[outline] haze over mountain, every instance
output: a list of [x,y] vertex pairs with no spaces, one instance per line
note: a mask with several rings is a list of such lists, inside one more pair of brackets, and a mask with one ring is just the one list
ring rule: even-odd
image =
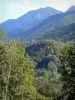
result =
[[[55,38],[57,38],[60,37],[60,34],[61,34],[62,37],[62,34],[60,33],[62,31],[63,27],[66,27],[66,30],[68,29],[68,27],[70,27],[70,24],[74,24],[75,23],[75,6],[70,7],[66,12],[63,13],[62,12],[50,7],[42,8],[35,10],[30,11],[24,15],[18,18],[18,19],[11,19],[1,24],[0,24],[0,27],[8,31],[8,36],[9,36],[9,38],[15,38],[18,37],[20,40],[24,42],[24,41],[29,41],[29,40],[32,40],[36,38],[39,38],[39,37],[41,38],[41,37],[44,37],[45,38],[45,34],[46,34],[46,39],[47,39],[47,37],[50,39],[54,39],[54,38],[52,38],[52,36],[54,36],[51,34],[51,31],[53,33],[53,30],[55,34],[53,35],[58,36],[58,37]],[[60,30],[60,32],[57,33],[57,30]],[[51,37],[48,37],[50,32]],[[55,40],[59,40],[59,39],[55,39]],[[48,33],[48,36],[47,36],[47,33]],[[66,33],[63,34],[66,35]],[[71,27],[73,26],[71,25]],[[59,37],[58,34],[59,34]],[[71,30],[72,31],[72,30]],[[70,32],[69,32],[70,33]]]
[[60,13],[62,12],[50,7],[45,7],[47,8],[42,8],[35,10],[30,11],[26,13],[26,14],[22,16],[17,19],[10,19],[6,21],[1,24],[0,23],[0,28],[2,28],[7,31],[9,32],[9,31],[20,28],[21,29],[25,31],[31,28],[32,28],[42,21],[46,18],[52,15],[59,13]]
[[33,28],[25,32],[21,32],[21,34],[15,34],[15,32],[10,32],[9,35],[10,37],[14,37],[12,36],[16,37],[16,36],[20,37],[20,40],[26,41],[31,40],[35,38],[36,38],[40,37],[46,33],[56,29],[56,28],[60,28],[60,27],[75,23],[75,12],[73,11],[69,12],[66,12],[61,14],[57,14],[49,17],[39,24]]

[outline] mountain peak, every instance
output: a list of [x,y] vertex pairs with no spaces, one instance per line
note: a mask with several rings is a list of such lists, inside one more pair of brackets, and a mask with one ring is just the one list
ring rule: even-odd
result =
[[75,11],[75,5],[71,6],[67,11],[67,12],[74,11]]
[[61,13],[61,12],[53,8],[49,7],[44,7],[46,8],[40,8],[36,10],[32,10],[27,12],[27,13],[16,19],[10,19],[0,24],[0,28],[2,28],[9,32],[10,31],[15,29],[16,28],[20,28],[20,27],[26,31],[31,28],[32,28],[41,22],[45,19],[49,17],[50,16],[60,13]]

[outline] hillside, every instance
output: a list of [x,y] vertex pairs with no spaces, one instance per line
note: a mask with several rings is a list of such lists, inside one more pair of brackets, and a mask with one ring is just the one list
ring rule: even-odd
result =
[[59,41],[65,41],[63,42],[70,41],[75,41],[75,23],[73,24],[67,25],[56,29],[50,32],[48,32],[38,39],[49,39],[50,40],[51,39]]
[[54,15],[48,18],[34,28],[30,30],[23,34],[24,35],[28,33],[28,37],[27,38],[23,37],[23,39],[29,40],[43,35],[44,34],[49,31],[51,31],[57,28],[67,25],[75,23],[75,12],[74,11],[72,12],[68,12],[60,14]]

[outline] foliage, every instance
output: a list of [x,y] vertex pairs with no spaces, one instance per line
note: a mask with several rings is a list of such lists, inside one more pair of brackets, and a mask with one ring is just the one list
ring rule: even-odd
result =
[[36,80],[35,78],[34,84],[38,92],[42,95],[46,96],[46,97],[50,99],[48,100],[52,100],[51,99],[53,100],[54,97],[58,96],[60,92],[61,86],[61,82],[58,80],[53,79],[55,80],[49,80],[47,76],[42,76],[44,77],[36,77]]
[[59,67],[60,67],[60,63],[59,56],[61,55],[61,51],[64,46],[64,43],[59,43],[55,41],[49,41],[45,40],[47,41],[39,41],[35,42],[32,44],[27,46],[26,50],[29,55],[35,62],[35,76],[34,85],[37,90],[40,94],[45,96],[51,100],[51,99],[53,100],[53,98],[57,96],[60,92],[61,87],[62,85],[61,81],[59,81],[60,74],[57,72]]
[[[34,90],[32,83],[33,79],[32,77],[34,73],[33,66],[32,68],[33,64],[33,63],[29,61],[29,59],[26,55],[24,58],[24,50],[20,44],[20,43],[16,41],[12,41],[10,42],[4,46],[1,47],[1,45],[0,46],[1,48],[0,49],[0,56],[1,54],[0,59],[0,86],[1,90],[0,95],[1,100],[24,100],[24,98],[31,98],[30,97],[30,96],[32,97],[31,93],[32,94]],[[27,96],[28,94],[28,97]]]
[[56,29],[50,32],[51,31],[49,31],[42,36],[41,39],[46,39],[50,40],[51,39],[59,41],[65,41],[63,42],[70,41],[75,41],[75,23],[71,24],[70,24]]
[[74,43],[70,43],[68,46],[67,45],[63,51],[63,54],[61,58],[61,66],[60,69],[61,67],[60,71],[62,76],[61,78],[63,82],[63,85],[61,94],[58,98],[58,100],[75,100],[75,44]]
[[41,60],[41,59],[46,57],[49,58],[51,57],[51,60],[54,56],[54,59],[56,55],[57,59],[59,55],[60,55],[62,47],[63,47],[63,44],[52,40],[50,41],[47,40],[43,41],[37,41],[37,42],[32,44],[32,45],[27,46],[26,51],[28,53],[31,58],[33,58],[34,62],[35,60],[36,62]]
[[50,42],[49,40],[41,41],[40,40],[35,43],[35,41],[33,44],[26,46],[23,44],[22,44],[17,40],[13,40],[7,43],[5,43],[2,41],[4,37],[5,31],[1,30],[0,46],[0,100],[74,100],[75,98],[75,80],[74,82],[75,76],[74,78],[75,70],[75,44],[71,42],[72,43],[66,42],[68,43],[61,43],[51,40]]
[[0,30],[0,40],[2,40],[7,34],[7,32],[5,30],[1,29]]

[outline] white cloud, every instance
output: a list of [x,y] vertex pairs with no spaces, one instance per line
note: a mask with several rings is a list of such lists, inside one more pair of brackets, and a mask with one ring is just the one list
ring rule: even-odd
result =
[[38,5],[36,6],[32,4],[32,0],[24,0],[24,3],[22,4],[9,4],[8,6],[11,8],[13,8],[21,10],[25,12],[29,12],[28,11],[40,8],[40,6]]
[[70,6],[75,5],[75,0],[0,0],[0,11],[1,15],[0,18],[0,22],[3,21],[7,20],[8,19],[12,19],[10,18],[14,19],[12,18],[17,18],[29,11],[32,10],[39,9],[37,8],[48,6],[55,8],[59,10],[66,11]]
[[[66,11],[70,6],[75,5],[75,0],[42,0],[45,2],[51,7],[55,8],[59,10]],[[10,8],[15,8],[23,11],[26,12],[30,10],[41,8],[40,7],[40,5],[36,5],[36,6],[32,4],[32,0],[24,0],[24,3],[22,4],[9,4]],[[44,7],[42,4],[41,6]],[[35,2],[36,2],[36,1],[35,0]]]
[[24,0],[24,5],[32,5],[32,0],[26,0],[28,1]]

